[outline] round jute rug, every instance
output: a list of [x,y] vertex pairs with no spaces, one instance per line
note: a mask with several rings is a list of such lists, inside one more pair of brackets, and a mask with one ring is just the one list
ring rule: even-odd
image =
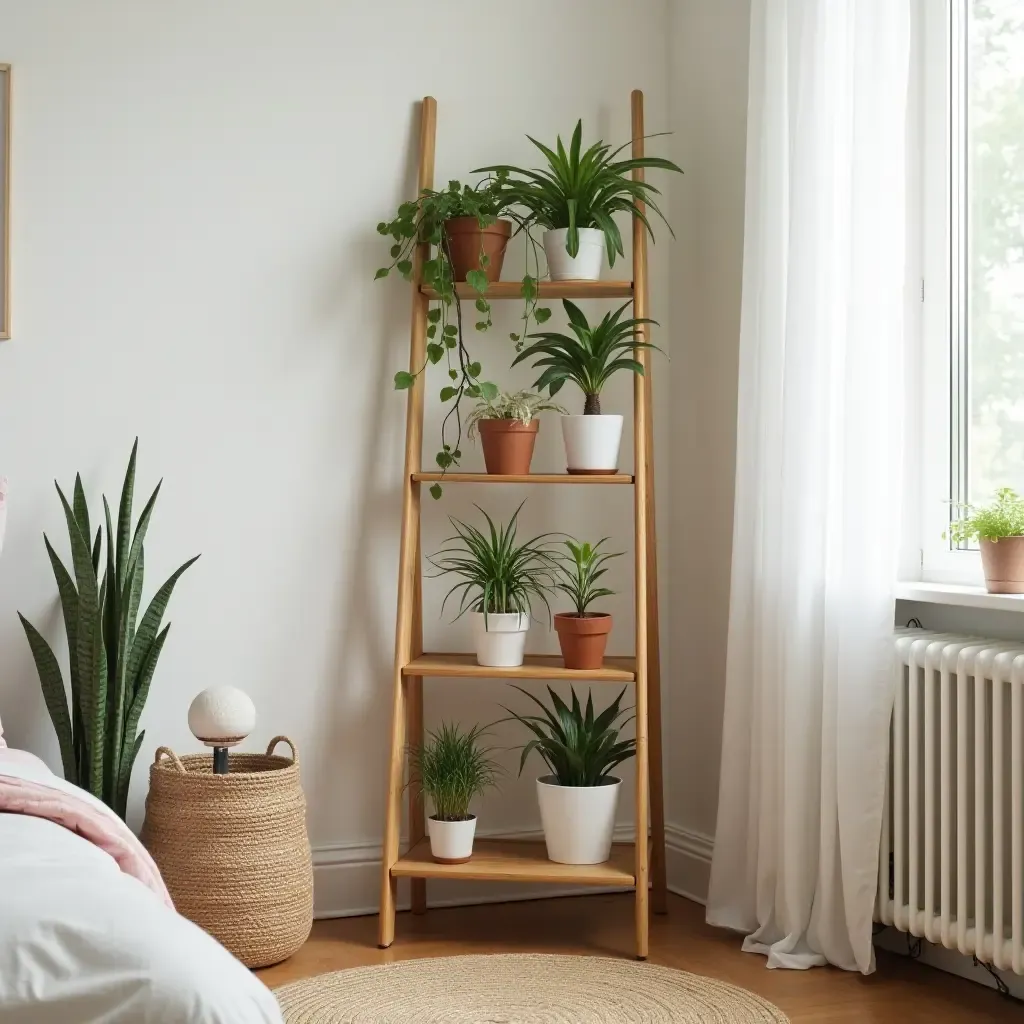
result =
[[275,990],[287,1024],[763,1024],[788,1024],[788,1018],[778,1009],[749,991],[706,977],[639,962],[593,957],[545,955],[482,955],[404,961],[325,974]]

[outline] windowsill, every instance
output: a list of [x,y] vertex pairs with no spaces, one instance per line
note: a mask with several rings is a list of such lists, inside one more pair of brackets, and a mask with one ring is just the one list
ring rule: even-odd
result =
[[911,601],[1024,613],[1024,595],[990,594],[982,587],[926,582],[897,582],[895,590],[896,599]]

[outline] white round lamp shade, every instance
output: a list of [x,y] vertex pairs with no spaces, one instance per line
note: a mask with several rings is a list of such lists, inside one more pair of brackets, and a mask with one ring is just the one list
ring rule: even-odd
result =
[[254,704],[247,694],[238,688],[227,686],[213,686],[199,693],[191,703],[188,713],[188,725],[193,734],[206,745],[216,747],[231,747],[242,741],[253,729],[256,723],[256,712]]

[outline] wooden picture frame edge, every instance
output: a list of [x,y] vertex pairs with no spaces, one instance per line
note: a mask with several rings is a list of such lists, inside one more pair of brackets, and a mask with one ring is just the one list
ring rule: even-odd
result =
[[12,159],[11,155],[12,135],[11,123],[12,105],[12,72],[10,64],[0,62],[0,76],[5,86],[0,93],[0,103],[3,113],[3,151],[0,157],[3,161],[3,171],[2,194],[0,200],[3,210],[2,233],[0,233],[0,254],[2,261],[0,272],[3,276],[2,284],[3,306],[0,310],[0,341],[9,340],[11,336],[11,233],[10,227],[11,213],[11,173]]

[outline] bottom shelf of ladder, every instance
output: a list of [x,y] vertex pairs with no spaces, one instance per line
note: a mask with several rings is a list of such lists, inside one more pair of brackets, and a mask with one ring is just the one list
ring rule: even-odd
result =
[[611,858],[602,864],[588,865],[567,865],[548,860],[544,841],[488,839],[476,839],[472,859],[460,864],[439,863],[431,857],[429,839],[423,839],[414,846],[391,867],[391,875],[396,878],[452,878],[468,880],[515,881],[585,884],[607,887],[630,888],[635,886],[635,850],[633,842],[613,844]]

